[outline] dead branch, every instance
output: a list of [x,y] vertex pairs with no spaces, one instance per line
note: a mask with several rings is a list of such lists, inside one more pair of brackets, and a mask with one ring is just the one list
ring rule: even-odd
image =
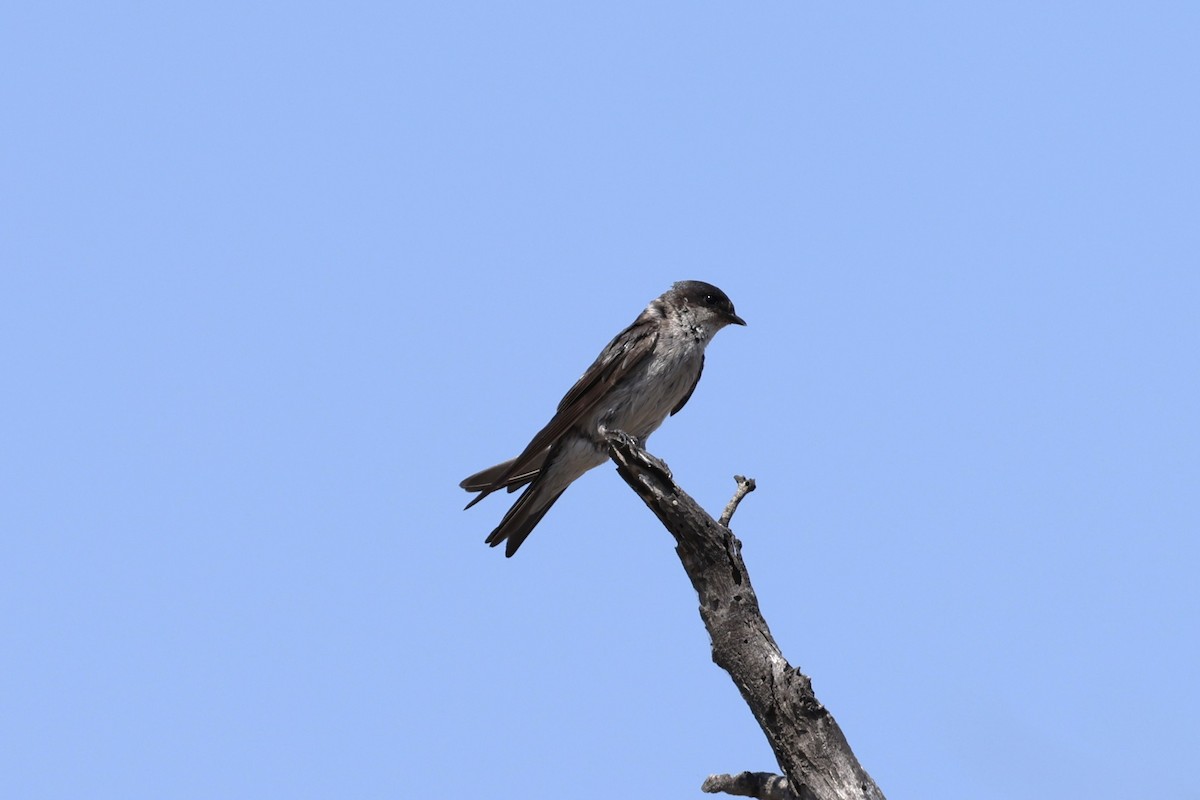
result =
[[615,437],[609,440],[610,453],[621,475],[673,535],[677,543],[676,551],[700,599],[700,614],[712,640],[713,661],[728,672],[764,732],[793,794],[802,800],[885,800],[881,791],[858,762],[834,718],[814,696],[809,678],[786,661],[764,621],[741,554],[741,543],[727,527],[717,522],[674,482],[661,463],[626,438]]
[[791,791],[787,778],[782,776],[763,772],[743,772],[736,775],[722,774],[709,776],[702,785],[702,791],[708,793],[724,793],[732,795],[758,798],[758,800],[798,800],[798,796]]

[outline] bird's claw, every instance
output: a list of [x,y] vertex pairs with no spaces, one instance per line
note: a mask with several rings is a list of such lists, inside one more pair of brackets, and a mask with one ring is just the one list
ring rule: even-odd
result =
[[611,430],[605,432],[605,436],[608,442],[621,444],[631,449],[640,450],[640,444],[636,438],[622,430]]
[[673,480],[673,475],[665,462],[645,451],[641,442],[635,437],[621,430],[608,431],[606,435],[610,442],[615,441],[620,443],[635,451],[639,460],[645,468],[657,473],[664,481],[669,482]]

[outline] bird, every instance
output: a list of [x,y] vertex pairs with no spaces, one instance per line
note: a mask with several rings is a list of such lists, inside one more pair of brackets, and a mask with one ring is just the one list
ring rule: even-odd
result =
[[616,335],[560,401],[555,414],[517,457],[477,472],[460,482],[462,489],[479,494],[466,505],[468,509],[490,494],[503,488],[510,492],[525,489],[484,542],[495,548],[504,541],[506,558],[512,556],[570,484],[608,459],[608,438],[615,436],[631,439],[640,448],[669,415],[678,413],[692,396],[703,371],[705,349],[717,332],[729,325],[746,325],[723,290],[703,281],[689,280],[674,283],[667,291],[650,302],[633,323]]

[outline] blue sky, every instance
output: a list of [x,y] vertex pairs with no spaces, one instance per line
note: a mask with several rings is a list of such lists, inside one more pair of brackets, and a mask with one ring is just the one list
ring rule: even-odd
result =
[[650,440],[687,491],[716,513],[743,472],[760,483],[734,519],[764,612],[787,657],[804,670],[889,798],[1190,796],[1200,731],[1195,673],[1199,595],[1200,147],[1200,11],[1188,3],[799,4],[795,3],[80,4],[47,2],[6,9],[0,22],[0,359],[6,375],[0,438],[0,795],[13,798],[690,797],[707,773],[774,768],[770,752],[727,676],[710,662],[707,638],[669,536],[607,466],[573,485],[513,560],[482,544],[507,504],[497,496],[464,513],[461,477],[518,452],[606,341],[676,279],[699,278],[721,285],[750,324],[717,337],[696,396]]

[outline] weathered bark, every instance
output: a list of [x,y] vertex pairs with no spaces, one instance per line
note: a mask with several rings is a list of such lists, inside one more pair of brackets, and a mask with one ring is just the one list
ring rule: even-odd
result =
[[725,793],[733,795],[757,798],[761,800],[797,800],[797,795],[792,792],[787,778],[770,773],[756,772],[743,772],[736,775],[721,774],[709,776],[701,786],[702,791],[709,793]]
[[[660,462],[622,436],[610,440],[610,454],[623,477],[677,540],[677,553],[700,599],[700,614],[712,640],[713,661],[728,672],[764,732],[788,783],[786,789],[802,800],[885,800],[881,791],[857,761],[834,718],[814,696],[809,678],[786,662],[762,615],[741,555],[741,543],[728,528],[716,521],[675,484]],[[724,518],[731,517],[738,501],[752,488],[752,482],[739,480],[739,489]],[[762,792],[779,790],[779,784],[761,780]],[[713,791],[725,791],[718,776],[711,785]],[[754,789],[750,783],[727,782],[731,786]]]

